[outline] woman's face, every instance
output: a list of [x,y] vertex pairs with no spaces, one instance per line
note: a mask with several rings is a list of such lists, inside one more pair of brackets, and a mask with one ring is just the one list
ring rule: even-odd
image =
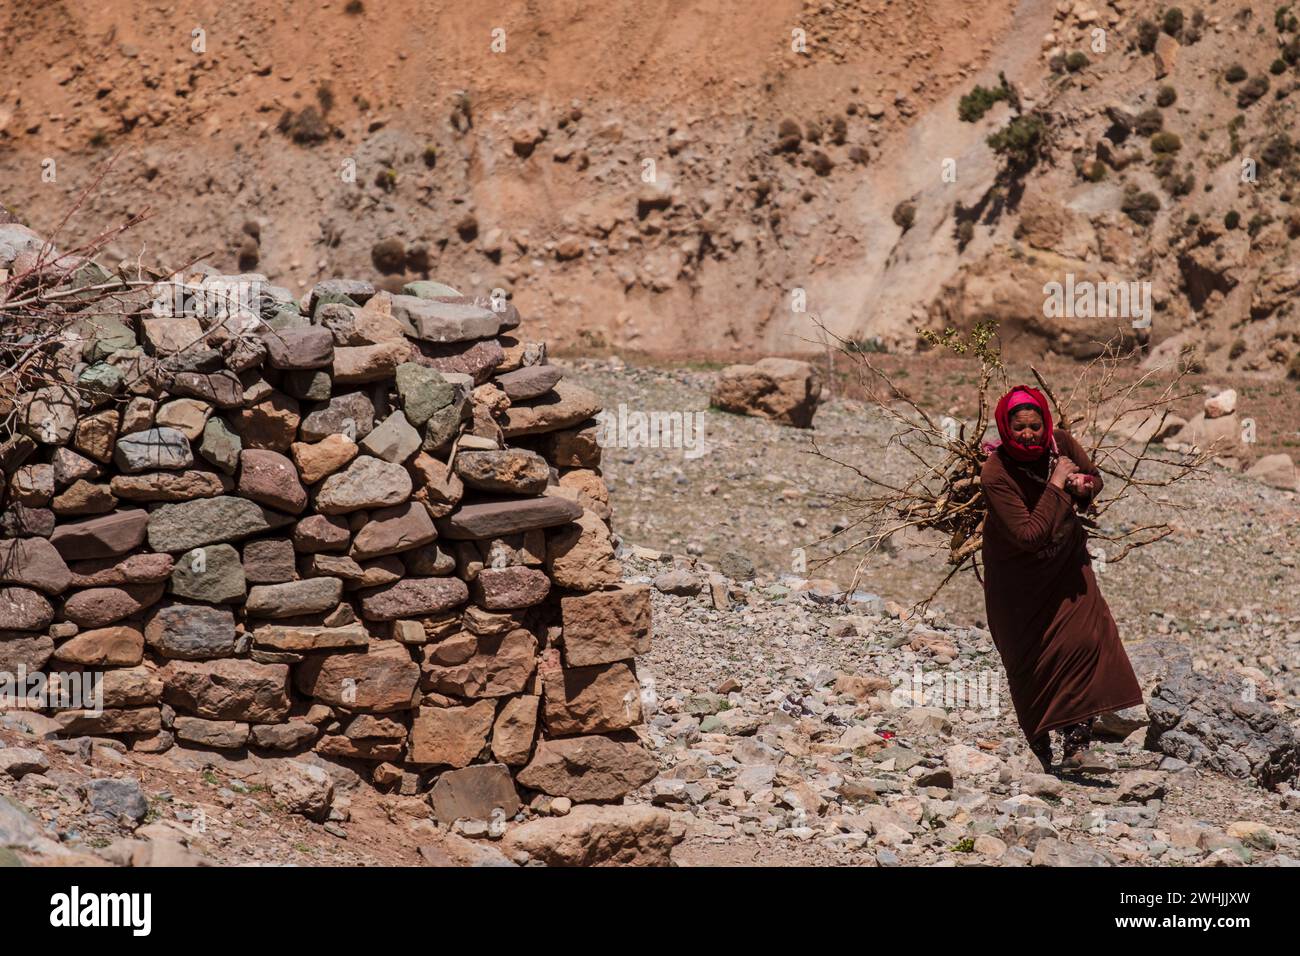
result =
[[1044,423],[1041,415],[1038,411],[1030,409],[1021,409],[1014,414],[1010,421],[1010,427],[1012,434],[1021,445],[1032,447],[1042,446],[1043,441]]

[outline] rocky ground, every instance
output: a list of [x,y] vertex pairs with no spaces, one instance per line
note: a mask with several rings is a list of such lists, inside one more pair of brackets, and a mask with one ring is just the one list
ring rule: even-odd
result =
[[[1147,748],[1146,715],[1129,712],[1107,721],[1096,758],[1115,768],[1106,775],[1043,776],[1019,733],[973,582],[957,582],[922,616],[908,607],[931,589],[937,563],[919,543],[902,543],[866,570],[851,603],[830,600],[850,567],[846,556],[802,576],[791,573],[789,554],[828,533],[841,513],[821,496],[848,487],[842,471],[806,455],[810,439],[893,466],[879,451],[884,424],[857,404],[834,399],[819,411],[815,433],[707,411],[710,371],[627,367],[579,362],[567,374],[599,391],[610,409],[704,410],[706,453],[687,459],[681,449],[606,448],[605,461],[627,578],[654,582],[655,639],[638,664],[649,721],[639,732],[663,767],[620,811],[646,832],[672,824],[645,841],[680,865],[754,864],[915,865],[1290,865],[1300,861],[1295,815],[1300,795]],[[460,824],[456,832],[439,831],[422,797],[376,793],[345,767],[307,756],[330,773],[336,794],[329,821],[317,824],[283,809],[296,783],[265,762],[176,747],[162,756],[128,752],[112,742],[42,740],[40,717],[12,712],[0,721],[0,844],[8,862],[287,864],[506,864],[529,861],[521,834],[531,821],[582,824],[588,811],[541,798],[510,822]],[[1243,681],[1286,736],[1296,718],[1300,620],[1294,563],[1300,536],[1295,496],[1216,470],[1203,482],[1167,493],[1180,528],[1169,540],[1102,571],[1101,579],[1146,692],[1173,673],[1175,654],[1205,679]]]

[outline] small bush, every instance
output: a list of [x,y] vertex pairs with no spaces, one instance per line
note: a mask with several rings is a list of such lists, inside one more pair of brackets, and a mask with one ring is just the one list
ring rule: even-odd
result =
[[1181,139],[1175,133],[1163,131],[1152,136],[1150,140],[1150,147],[1155,154],[1164,154],[1175,153],[1181,149]]
[[326,139],[328,135],[328,128],[322,116],[315,106],[308,106],[295,113],[291,110],[286,110],[278,124],[278,129],[290,137],[295,143],[306,145],[317,143]]
[[1286,71],[1287,65],[1286,61],[1280,58],[1278,58],[1273,60],[1270,66],[1270,71],[1274,76],[1279,75]]
[[1300,380],[1300,350],[1291,358],[1288,366],[1287,377],[1294,380]]
[[1154,222],[1157,212],[1162,208],[1159,198],[1151,192],[1141,192],[1135,187],[1130,186],[1126,191],[1121,206],[1122,211],[1132,220],[1140,225],[1149,226]]
[[1173,86],[1167,85],[1163,85],[1158,89],[1156,100],[1157,106],[1161,108],[1166,108],[1174,104],[1177,99],[1177,91]]
[[1293,239],[1300,238],[1300,212],[1292,211],[1287,218],[1287,231],[1288,237]]
[[1092,160],[1084,165],[1083,172],[1084,178],[1091,182],[1096,183],[1103,181],[1106,177],[1107,171],[1105,164],[1098,160]]
[[437,148],[433,144],[425,145],[422,155],[423,161],[427,167],[432,168],[436,165],[437,157]]
[[1282,57],[1288,65],[1295,65],[1300,59],[1300,37],[1296,37],[1291,40],[1282,48]]
[[1162,21],[1162,28],[1165,33],[1176,38],[1180,35],[1184,24],[1184,15],[1181,9],[1177,7],[1172,7],[1165,11]]
[[361,15],[364,11],[364,5],[362,0],[350,0],[344,7],[344,12],[349,15]]
[[1247,226],[1247,232],[1252,237],[1256,236],[1262,229],[1272,221],[1271,217],[1258,212],[1252,217]]
[[1230,360],[1234,360],[1244,353],[1247,347],[1244,339],[1238,338],[1233,343],[1230,348],[1228,355]]
[[1001,87],[990,89],[977,84],[971,91],[960,98],[958,106],[958,115],[961,120],[967,122],[975,122],[982,118],[995,103],[1007,100],[1009,96],[1009,88]]
[[904,201],[897,204],[894,209],[892,215],[893,222],[897,225],[905,232],[914,224],[916,212],[916,208],[915,204],[908,201]]
[[1015,169],[1023,171],[1032,167],[1037,161],[1046,140],[1047,124],[1040,116],[1032,114],[1015,117],[1006,127],[988,136],[986,142],[995,152],[1006,157],[1010,165]]
[[1066,67],[1069,72],[1079,72],[1088,66],[1090,62],[1087,56],[1081,51],[1074,51],[1069,53],[1066,59]]
[[974,236],[974,224],[968,220],[963,222],[958,226],[957,233],[957,237],[959,248],[963,248],[973,240]]
[[1267,166],[1276,169],[1280,168],[1286,164],[1293,154],[1294,146],[1287,133],[1279,133],[1272,137],[1261,151],[1260,156],[1261,161]]
[[1245,82],[1238,92],[1237,103],[1238,108],[1246,108],[1258,101],[1269,89],[1269,81],[1266,75],[1257,74]]
[[1149,137],[1163,129],[1164,118],[1159,109],[1152,108],[1139,113],[1134,124],[1135,131],[1140,135]]
[[334,105],[334,95],[331,87],[328,82],[323,82],[318,85],[316,92],[317,98],[322,114],[328,114]]
[[1224,76],[1225,80],[1230,84],[1234,84],[1245,80],[1248,74],[1244,66],[1238,63],[1228,68]]
[[1144,53],[1150,53],[1154,50],[1159,34],[1159,29],[1155,23],[1146,19],[1141,19],[1137,26],[1137,44],[1140,51]]
[[1233,210],[1227,213],[1224,218],[1224,225],[1226,229],[1233,230],[1237,229],[1240,224],[1240,215],[1237,211]]

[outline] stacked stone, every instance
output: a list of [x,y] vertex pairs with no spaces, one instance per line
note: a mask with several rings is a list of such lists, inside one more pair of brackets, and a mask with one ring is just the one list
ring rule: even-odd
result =
[[[522,788],[577,801],[615,800],[653,777],[657,767],[630,730],[641,721],[641,694],[632,659],[649,645],[650,607],[646,585],[624,585],[613,547],[595,423],[599,401],[547,363],[545,345],[517,337],[518,313],[508,301],[466,297],[440,283],[416,282],[391,295],[361,280],[319,282],[299,303],[280,287],[261,285],[255,315],[242,318],[156,317],[140,295],[74,323],[57,356],[63,378],[17,397],[14,429],[0,447],[6,494],[0,550],[0,671],[103,672],[104,712],[70,708],[51,713],[64,735],[119,735],[144,752],[186,746],[291,754],[309,751],[362,768],[376,784],[410,793],[430,788],[438,817],[481,816],[487,807],[516,812]],[[265,281],[261,276],[208,276],[203,281]]]

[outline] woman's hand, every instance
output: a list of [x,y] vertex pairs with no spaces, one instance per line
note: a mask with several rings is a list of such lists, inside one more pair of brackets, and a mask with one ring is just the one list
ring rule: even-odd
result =
[[1091,491],[1091,477],[1084,473],[1076,471],[1074,474],[1069,475],[1066,481],[1066,489],[1076,496],[1082,498],[1088,497]]
[[1057,461],[1049,480],[1050,484],[1064,490],[1069,478],[1079,472],[1077,465],[1063,454]]

